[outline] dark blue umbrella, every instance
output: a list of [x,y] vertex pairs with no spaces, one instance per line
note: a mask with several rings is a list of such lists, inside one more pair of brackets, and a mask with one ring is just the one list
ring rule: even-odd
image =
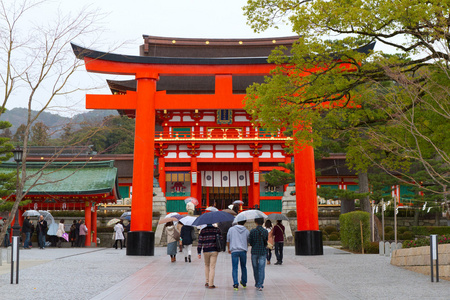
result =
[[213,211],[215,212],[211,212],[205,213],[200,216],[193,222],[192,226],[197,226],[201,225],[212,224],[221,222],[232,221],[234,220],[234,216],[226,212],[220,211]]

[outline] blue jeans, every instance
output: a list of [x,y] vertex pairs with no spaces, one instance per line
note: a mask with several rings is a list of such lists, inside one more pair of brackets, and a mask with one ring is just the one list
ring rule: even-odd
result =
[[283,249],[284,243],[282,242],[276,242],[275,245],[275,253],[277,260],[278,263],[282,263],[283,259]]
[[30,236],[31,232],[26,232],[25,235],[24,248],[29,248],[30,244]]
[[266,255],[258,255],[252,254],[251,257],[254,276],[255,282],[255,287],[259,288],[263,288],[264,286],[263,285],[265,277],[265,269]]
[[39,247],[41,248],[45,248],[46,239],[45,238],[45,234],[43,233],[39,233],[38,237],[39,243]]
[[241,281],[243,285],[247,285],[247,267],[246,269],[247,252],[245,251],[240,251],[236,252],[232,252],[231,254],[232,264],[232,272],[233,282],[234,286],[239,284],[238,279],[238,265],[240,261],[241,271]]

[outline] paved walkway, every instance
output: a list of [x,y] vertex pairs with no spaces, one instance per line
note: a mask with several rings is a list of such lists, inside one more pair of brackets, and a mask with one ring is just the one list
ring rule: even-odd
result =
[[[193,263],[185,263],[182,255],[178,253],[178,261],[173,264],[165,253],[165,248],[156,248],[154,257],[140,257],[126,256],[125,251],[108,248],[73,248],[21,250],[21,266],[19,284],[10,284],[10,265],[4,262],[0,269],[0,294],[5,299],[23,299],[27,298],[42,299],[203,299],[438,299],[449,299],[450,281],[431,283],[429,276],[418,274],[390,265],[389,258],[377,255],[358,255],[327,247],[323,256],[294,256],[294,247],[286,247],[283,266],[267,265],[264,291],[255,290],[250,258],[247,265],[249,282],[246,289],[233,290],[232,286],[230,254],[221,253],[217,262],[215,282],[217,289],[209,290],[204,287],[204,262],[193,255]],[[3,250],[3,260],[7,255]]]

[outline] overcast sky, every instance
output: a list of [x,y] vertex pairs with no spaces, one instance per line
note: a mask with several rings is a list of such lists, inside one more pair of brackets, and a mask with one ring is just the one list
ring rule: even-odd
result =
[[[143,35],[190,38],[248,38],[294,36],[289,27],[283,26],[279,29],[272,29],[257,35],[246,23],[242,8],[246,4],[245,0],[140,0],[121,1],[117,0],[87,0],[63,1],[53,1],[41,6],[30,15],[30,23],[36,18],[43,20],[52,18],[57,6],[63,14],[75,12],[86,6],[101,12],[104,16],[100,24],[104,31],[96,42],[95,50],[106,51],[120,45],[114,52],[120,54],[139,55],[139,47],[143,42]],[[71,115],[85,111],[84,106],[85,92],[81,92],[68,97],[56,99],[47,111],[67,115]],[[126,78],[108,75],[88,74],[83,68],[75,78],[75,82],[81,85],[85,82],[94,82],[98,85],[104,85],[101,89],[89,92],[97,94],[110,94],[105,82],[106,79],[130,79]],[[25,99],[18,94],[13,100],[8,103],[7,108],[23,107],[27,105]],[[76,40],[75,43],[85,46],[90,44],[90,41]]]

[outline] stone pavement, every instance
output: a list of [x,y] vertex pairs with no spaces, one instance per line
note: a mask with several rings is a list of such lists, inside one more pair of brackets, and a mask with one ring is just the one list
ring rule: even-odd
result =
[[[176,263],[171,263],[165,248],[156,248],[154,257],[140,257],[126,256],[125,249],[119,250],[108,248],[62,248],[21,250],[21,266],[19,284],[10,284],[10,265],[4,262],[0,269],[0,294],[5,299],[23,299],[27,298],[44,299],[449,299],[450,281],[431,283],[429,276],[418,274],[390,265],[389,258],[377,255],[362,255],[352,254],[326,246],[324,256],[294,256],[294,247],[286,247],[283,266],[267,265],[264,292],[255,290],[251,264],[248,258],[248,287],[235,292],[232,287],[230,254],[220,253],[216,268],[215,284],[218,288],[211,290],[204,288],[204,263],[194,255],[192,263],[185,263],[182,255],[178,254]],[[6,254],[4,249],[2,258],[6,259]]]

